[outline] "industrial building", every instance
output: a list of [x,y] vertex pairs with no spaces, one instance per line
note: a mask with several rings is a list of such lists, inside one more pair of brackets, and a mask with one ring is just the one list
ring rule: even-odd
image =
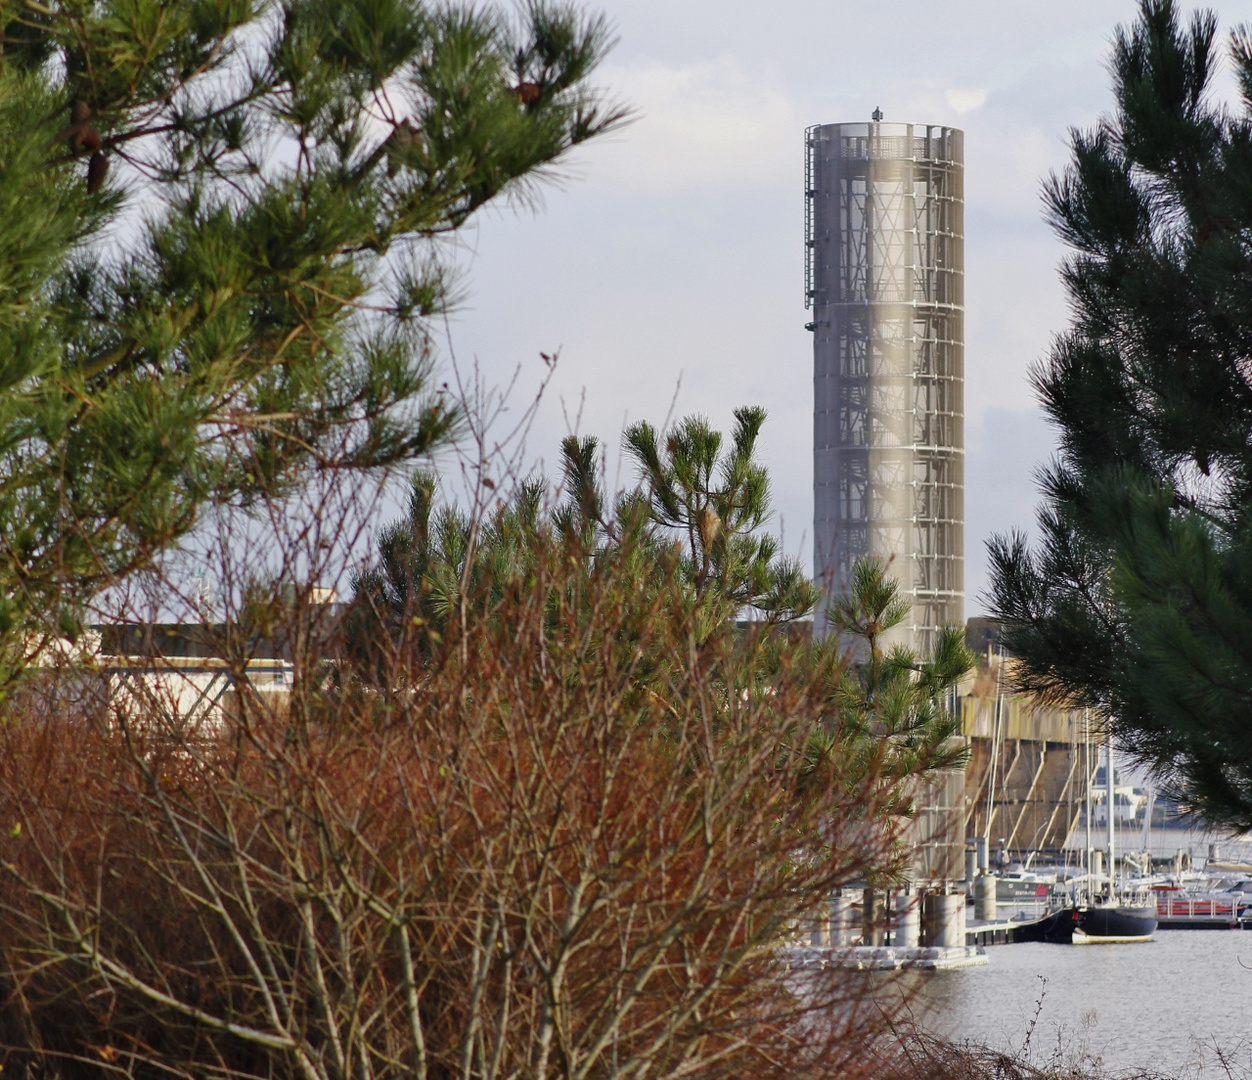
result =
[[[816,125],[806,131],[806,305],[811,307],[814,348],[814,522],[815,574],[829,596],[845,593],[855,559],[872,554],[887,561],[913,611],[895,638],[925,654],[937,627],[963,624],[963,431],[964,321],[963,132],[949,127],[883,122],[877,109],[872,122]],[[819,610],[816,626],[820,634],[825,622]]]

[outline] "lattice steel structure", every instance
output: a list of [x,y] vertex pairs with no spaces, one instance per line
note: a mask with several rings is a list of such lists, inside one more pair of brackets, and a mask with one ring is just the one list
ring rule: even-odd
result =
[[954,128],[878,122],[818,125],[806,131],[806,302],[813,310],[815,397],[814,427],[815,569],[829,596],[846,591],[855,559],[872,554],[891,560],[891,570],[912,606],[911,620],[896,637],[927,653],[936,627],[963,623],[963,132]]

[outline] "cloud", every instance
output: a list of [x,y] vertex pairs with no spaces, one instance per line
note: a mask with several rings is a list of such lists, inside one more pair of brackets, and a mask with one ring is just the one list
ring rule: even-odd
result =
[[681,66],[655,62],[631,66],[606,66],[602,73],[604,83],[613,87],[616,95],[635,105],[638,117],[611,146],[600,147],[594,169],[596,182],[636,191],[672,193],[709,186],[737,189],[793,178],[801,152],[801,136],[806,122],[776,76],[767,71],[746,71],[735,58],[726,56]]
[[1023,409],[989,409],[979,421],[966,422],[966,481],[965,562],[966,615],[977,615],[987,610],[984,601],[989,584],[989,561],[985,544],[994,534],[1006,535],[1016,530],[1030,536],[1034,533],[1036,509],[1040,499],[1035,478],[1036,471],[1050,460],[1056,450],[1056,433],[1039,407]]
[[949,107],[960,116],[981,108],[986,101],[988,92],[986,89],[966,89],[952,88],[945,91],[945,99]]

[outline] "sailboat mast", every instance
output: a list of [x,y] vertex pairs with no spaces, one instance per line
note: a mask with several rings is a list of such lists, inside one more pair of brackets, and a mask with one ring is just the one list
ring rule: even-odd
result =
[[1114,757],[1111,724],[1106,733],[1107,758],[1106,762],[1106,781],[1108,816],[1108,861],[1109,891],[1111,896],[1113,891],[1115,858],[1115,810]]
[[990,775],[987,796],[987,810],[985,822],[985,851],[988,872],[990,867],[990,860],[992,829],[995,810],[995,790],[997,777],[1003,701],[1003,669],[1004,661],[1002,651],[999,655],[999,665],[997,671],[996,694],[991,745]]
[[1084,737],[1083,753],[1084,783],[1083,787],[1084,797],[1085,845],[1085,871],[1089,896],[1092,889],[1093,850],[1092,837],[1092,789],[1093,773],[1092,764],[1089,711],[1084,708],[1083,727]]

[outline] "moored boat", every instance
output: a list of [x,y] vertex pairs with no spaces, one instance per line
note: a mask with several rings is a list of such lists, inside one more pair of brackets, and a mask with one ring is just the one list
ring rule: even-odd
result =
[[1076,909],[1062,908],[1044,914],[1040,919],[1013,926],[1011,941],[1016,943],[1029,942],[1060,943],[1072,943],[1073,930],[1076,920]]
[[1156,929],[1157,917],[1155,908],[1152,904],[1126,903],[1098,904],[1075,903],[1047,913],[1038,920],[1015,927],[1013,940],[1017,942],[1038,942],[1072,944],[1108,944],[1149,941]]
[[1164,929],[1192,929],[1243,928],[1252,918],[1252,897],[1245,892],[1246,882],[1240,882],[1236,888],[1218,887],[1196,891],[1170,886],[1153,886],[1159,926]]
[[1020,868],[1010,870],[996,878],[996,898],[1000,902],[1047,897],[1058,880],[1057,873],[1037,872]]
[[[1098,872],[1093,872],[1090,838],[1088,844],[1087,873],[1069,881],[1069,899],[1043,915],[1039,920],[1014,927],[1013,941],[1086,944],[1136,942],[1151,940],[1158,923],[1157,902],[1144,883],[1129,891],[1118,887],[1113,872],[1115,866],[1113,820],[1110,813],[1107,853],[1110,876],[1102,880]],[[1112,778],[1114,774],[1111,735],[1106,741],[1109,807],[1113,805]]]
[[1139,942],[1150,940],[1157,927],[1158,918],[1155,904],[1115,904],[1105,905],[1087,905],[1074,908],[1078,916],[1075,921],[1071,940],[1074,944]]

